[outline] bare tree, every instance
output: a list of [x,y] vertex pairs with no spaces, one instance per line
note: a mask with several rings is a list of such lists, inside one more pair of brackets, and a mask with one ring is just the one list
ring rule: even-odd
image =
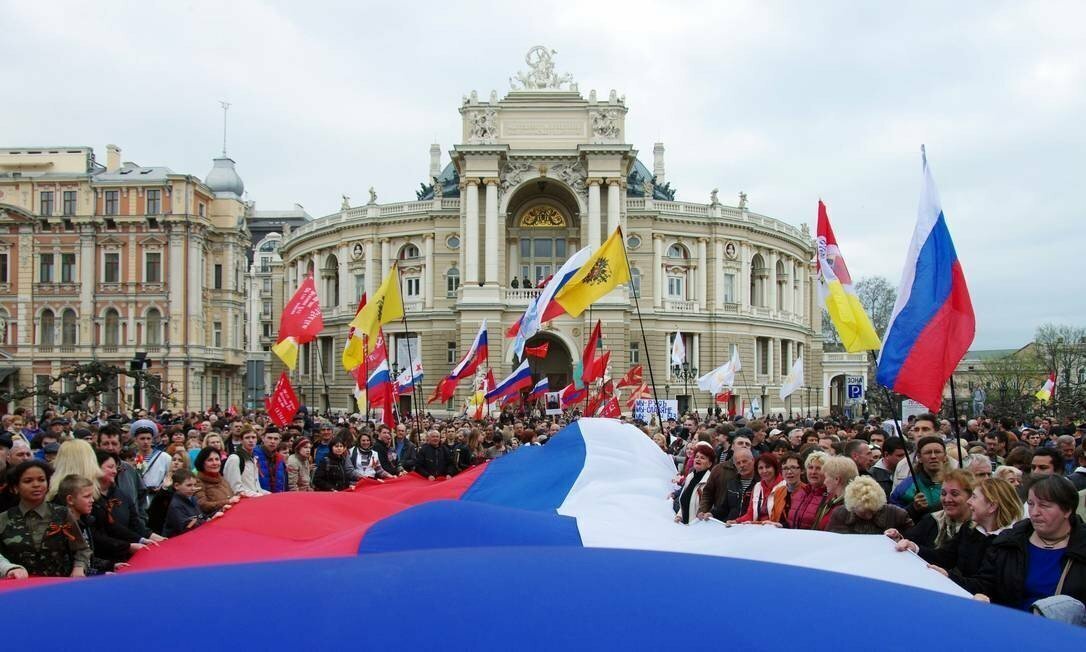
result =
[[890,320],[897,297],[897,288],[891,284],[889,280],[882,276],[862,277],[854,286],[858,298],[871,319],[876,333],[883,337]]
[[1060,416],[1081,416],[1086,409],[1086,338],[1086,328],[1068,325],[1061,325],[1046,323],[1037,328],[1034,339],[1038,361],[1044,373],[1055,373],[1057,377],[1056,391],[1050,409]]

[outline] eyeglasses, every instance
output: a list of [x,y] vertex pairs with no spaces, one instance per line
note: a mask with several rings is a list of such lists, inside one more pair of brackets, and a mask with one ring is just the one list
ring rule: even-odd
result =
[[785,465],[787,466],[782,466],[782,471],[799,471],[801,467],[799,466],[789,465]]

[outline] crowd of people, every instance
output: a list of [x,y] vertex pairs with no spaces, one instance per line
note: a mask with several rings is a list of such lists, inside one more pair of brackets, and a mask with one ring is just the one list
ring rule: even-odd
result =
[[[670,499],[680,525],[716,519],[728,526],[762,526],[890,537],[901,554],[915,554],[979,599],[1066,619],[1079,616],[1086,593],[1086,530],[1083,526],[1086,466],[1082,440],[1086,427],[1040,419],[1027,423],[983,418],[955,424],[927,413],[908,419],[899,437],[895,422],[769,418],[752,420],[690,413],[657,427],[634,422],[675,463],[677,471]],[[499,419],[482,421],[424,416],[389,427],[358,415],[321,418],[302,409],[291,424],[278,428],[263,414],[217,410],[184,414],[80,414],[48,410],[38,419],[21,408],[0,418],[0,577],[96,575],[121,569],[136,551],[195,529],[242,501],[284,491],[344,491],[364,480],[383,482],[412,473],[435,483],[525,446],[545,445],[574,415],[553,417],[504,412]]]

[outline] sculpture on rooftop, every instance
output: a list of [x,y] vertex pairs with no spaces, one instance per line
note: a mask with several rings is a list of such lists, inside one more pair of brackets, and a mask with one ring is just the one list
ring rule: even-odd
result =
[[557,52],[540,45],[530,48],[525,57],[525,61],[529,67],[529,72],[518,71],[516,75],[510,78],[510,85],[513,90],[560,90],[563,85],[572,82],[572,76],[568,74],[558,75],[554,70],[553,56]]

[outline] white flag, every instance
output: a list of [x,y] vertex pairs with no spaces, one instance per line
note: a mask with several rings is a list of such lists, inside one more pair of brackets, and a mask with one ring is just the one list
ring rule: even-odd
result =
[[686,348],[681,333],[677,331],[674,337],[671,353],[671,360],[673,365],[681,365],[686,359]]
[[698,388],[704,391],[708,391],[714,394],[720,394],[724,388],[733,387],[735,383],[736,372],[742,369],[739,357],[737,347],[734,352],[731,360],[698,379],[697,384]]
[[804,370],[802,357],[798,357],[790,372],[782,383],[779,395],[782,401],[804,385]]

